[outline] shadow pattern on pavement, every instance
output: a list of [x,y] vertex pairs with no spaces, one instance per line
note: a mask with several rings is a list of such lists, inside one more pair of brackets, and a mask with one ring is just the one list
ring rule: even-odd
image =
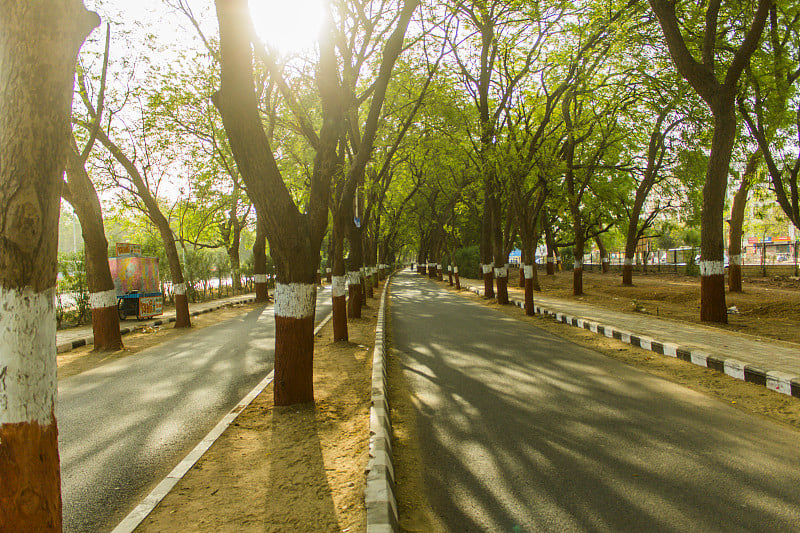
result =
[[403,353],[402,364],[413,394],[429,499],[434,509],[451,531],[598,531],[621,530],[676,531],[759,531],[794,530],[800,522],[800,471],[797,459],[798,433],[741,412],[691,390],[659,379],[442,290],[430,282],[405,273],[394,280],[392,321],[394,346]]

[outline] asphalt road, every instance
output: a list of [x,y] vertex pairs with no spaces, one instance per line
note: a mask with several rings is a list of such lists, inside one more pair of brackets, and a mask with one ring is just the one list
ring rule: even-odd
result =
[[405,374],[414,395],[427,494],[435,511],[451,532],[481,531],[797,531],[800,523],[800,432],[766,421],[683,387],[655,377],[554,336],[444,290],[412,273],[395,276],[392,286],[391,324],[394,348],[399,351]]
[[[94,532],[111,530],[214,426],[230,410],[274,367],[274,317],[271,305],[227,321],[192,332],[139,353],[60,381],[57,411],[62,477],[64,532]],[[330,290],[319,292],[316,316],[318,322],[327,315],[331,306]]]

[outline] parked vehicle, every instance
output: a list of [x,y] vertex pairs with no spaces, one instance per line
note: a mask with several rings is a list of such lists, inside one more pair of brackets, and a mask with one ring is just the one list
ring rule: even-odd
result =
[[109,265],[117,294],[119,318],[123,320],[130,316],[135,316],[140,319],[159,315],[163,313],[163,294],[160,289],[160,281],[157,257],[141,257],[141,246],[118,242],[116,246],[117,256],[109,259]]

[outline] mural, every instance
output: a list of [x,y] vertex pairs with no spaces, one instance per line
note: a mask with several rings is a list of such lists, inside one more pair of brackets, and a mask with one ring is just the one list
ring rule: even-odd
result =
[[123,296],[133,291],[140,293],[160,293],[158,258],[152,257],[115,257],[109,259],[109,265],[114,282],[117,296]]

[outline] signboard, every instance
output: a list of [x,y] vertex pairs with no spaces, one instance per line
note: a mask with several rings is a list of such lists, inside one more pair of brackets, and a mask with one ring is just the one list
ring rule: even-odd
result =
[[136,256],[141,256],[142,251],[141,246],[142,245],[130,243],[116,243],[116,254],[114,255],[121,256],[131,255]]
[[118,297],[135,291],[141,293],[160,293],[158,258],[129,256],[127,257],[117,257],[109,259],[109,266]]
[[139,311],[138,316],[142,318],[154,316],[162,314],[162,295],[156,296],[139,296]]

